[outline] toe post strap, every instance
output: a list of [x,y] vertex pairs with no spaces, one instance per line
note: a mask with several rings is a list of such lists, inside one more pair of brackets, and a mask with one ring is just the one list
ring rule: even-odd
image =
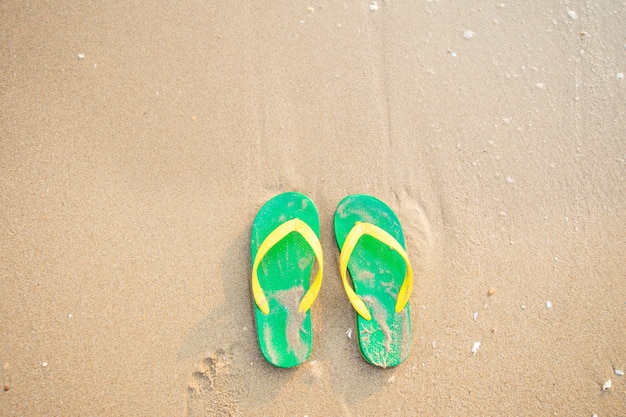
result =
[[346,293],[352,305],[359,315],[366,320],[371,320],[371,314],[363,301],[352,288],[347,279],[347,271],[350,258],[358,242],[363,235],[368,235],[378,240],[399,254],[406,264],[406,271],[404,279],[398,293],[395,308],[396,313],[402,311],[408,302],[411,294],[413,277],[411,265],[404,247],[390,234],[376,225],[365,222],[356,222],[354,226],[347,235],[340,252],[340,270],[342,282]]
[[305,240],[314,252],[318,265],[318,270],[315,278],[301,300],[298,309],[298,313],[305,313],[310,309],[318,294],[322,283],[323,269],[323,255],[321,245],[318,237],[311,227],[306,223],[298,218],[294,218],[283,223],[271,232],[263,241],[259,247],[253,263],[252,274],[252,292],[256,304],[263,314],[267,315],[270,311],[269,304],[258,278],[258,268],[261,262],[270,249],[287,236],[292,233],[299,233]]

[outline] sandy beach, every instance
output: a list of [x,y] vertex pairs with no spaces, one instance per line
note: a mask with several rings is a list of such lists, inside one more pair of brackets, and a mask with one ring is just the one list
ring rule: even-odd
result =
[[[626,416],[626,333],[626,5],[621,1],[466,2],[369,0],[301,2],[29,2],[0,2],[0,353],[0,416]],[[279,369],[265,362],[257,343],[250,283],[250,232],[255,214],[268,199],[287,190],[308,195],[318,208],[325,261],[323,286],[311,310],[314,349],[308,361],[293,369]],[[407,361],[384,370],[363,361],[354,336],[355,314],[343,290],[333,227],[334,210],[346,194],[367,193],[388,203],[402,223],[415,280],[411,299],[412,347]]]

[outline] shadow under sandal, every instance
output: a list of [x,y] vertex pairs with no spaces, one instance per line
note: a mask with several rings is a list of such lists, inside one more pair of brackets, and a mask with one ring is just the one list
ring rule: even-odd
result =
[[[385,368],[396,366],[405,360],[410,352],[412,337],[410,317],[409,299],[412,287],[412,271],[405,249],[404,237],[399,220],[389,206],[372,196],[357,194],[345,197],[339,204],[334,215],[335,236],[340,250],[340,271],[344,289],[357,314],[356,318],[358,339],[362,355],[371,364]],[[348,281],[347,270],[349,272],[354,290]]]
[[[317,296],[322,282],[323,258],[319,237],[320,224],[317,209],[308,197],[300,193],[291,192],[278,195],[267,202],[258,212],[253,223],[251,235],[252,285],[256,325],[260,350],[267,361],[276,366],[286,368],[297,366],[307,360],[312,350],[312,329],[309,309]],[[311,272],[316,259],[319,265],[315,279],[311,282]]]

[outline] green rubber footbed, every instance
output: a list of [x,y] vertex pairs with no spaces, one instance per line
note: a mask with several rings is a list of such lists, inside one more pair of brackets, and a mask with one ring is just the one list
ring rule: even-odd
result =
[[[298,313],[298,307],[301,299],[309,288],[312,268],[315,262],[315,254],[304,238],[298,233],[290,233],[269,250],[259,265],[257,274],[262,288],[268,300],[270,312],[265,316],[254,303],[259,347],[266,360],[276,366],[286,368],[296,366],[307,360],[312,350],[312,334],[310,312]],[[297,218],[307,223],[319,238],[320,225],[318,212],[312,201],[305,195],[293,191],[275,196],[261,207],[252,225],[251,238],[251,259],[253,263],[257,252],[264,239],[281,224],[289,220]]]
[[[398,293],[406,272],[406,266],[401,256],[387,245],[368,235],[364,235],[359,239],[348,263],[348,269],[354,290],[364,302],[373,317],[369,322],[356,313],[356,325],[359,344],[362,355],[371,364],[385,368],[395,366],[404,361],[410,352],[412,336],[410,318],[410,308],[408,303],[401,312],[395,313],[395,306]],[[399,220],[389,206],[374,197],[361,194],[346,196],[339,204],[334,215],[335,235],[340,251],[349,232],[357,222],[365,222],[374,224],[390,234],[405,248],[404,236]]]

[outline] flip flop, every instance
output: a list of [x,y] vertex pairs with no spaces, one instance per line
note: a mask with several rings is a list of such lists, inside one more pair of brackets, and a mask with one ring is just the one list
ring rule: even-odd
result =
[[[345,197],[339,204],[334,215],[335,236],[340,250],[340,272],[345,292],[357,313],[356,317],[360,349],[363,356],[369,363],[385,368],[395,366],[404,361],[410,352],[412,335],[411,330],[409,299],[412,287],[412,270],[405,249],[404,237],[399,220],[390,207],[383,202],[371,196],[358,194]],[[347,270],[349,271],[354,290],[347,279]]]
[[[312,329],[309,309],[317,296],[322,282],[323,258],[319,237],[320,224],[317,209],[308,197],[300,193],[288,192],[276,196],[263,205],[257,214],[252,226],[251,239],[252,283],[257,334],[261,352],[267,361],[276,366],[286,368],[297,366],[307,360],[312,350]],[[313,265],[316,259],[318,264],[316,276],[312,282],[310,278]]]

